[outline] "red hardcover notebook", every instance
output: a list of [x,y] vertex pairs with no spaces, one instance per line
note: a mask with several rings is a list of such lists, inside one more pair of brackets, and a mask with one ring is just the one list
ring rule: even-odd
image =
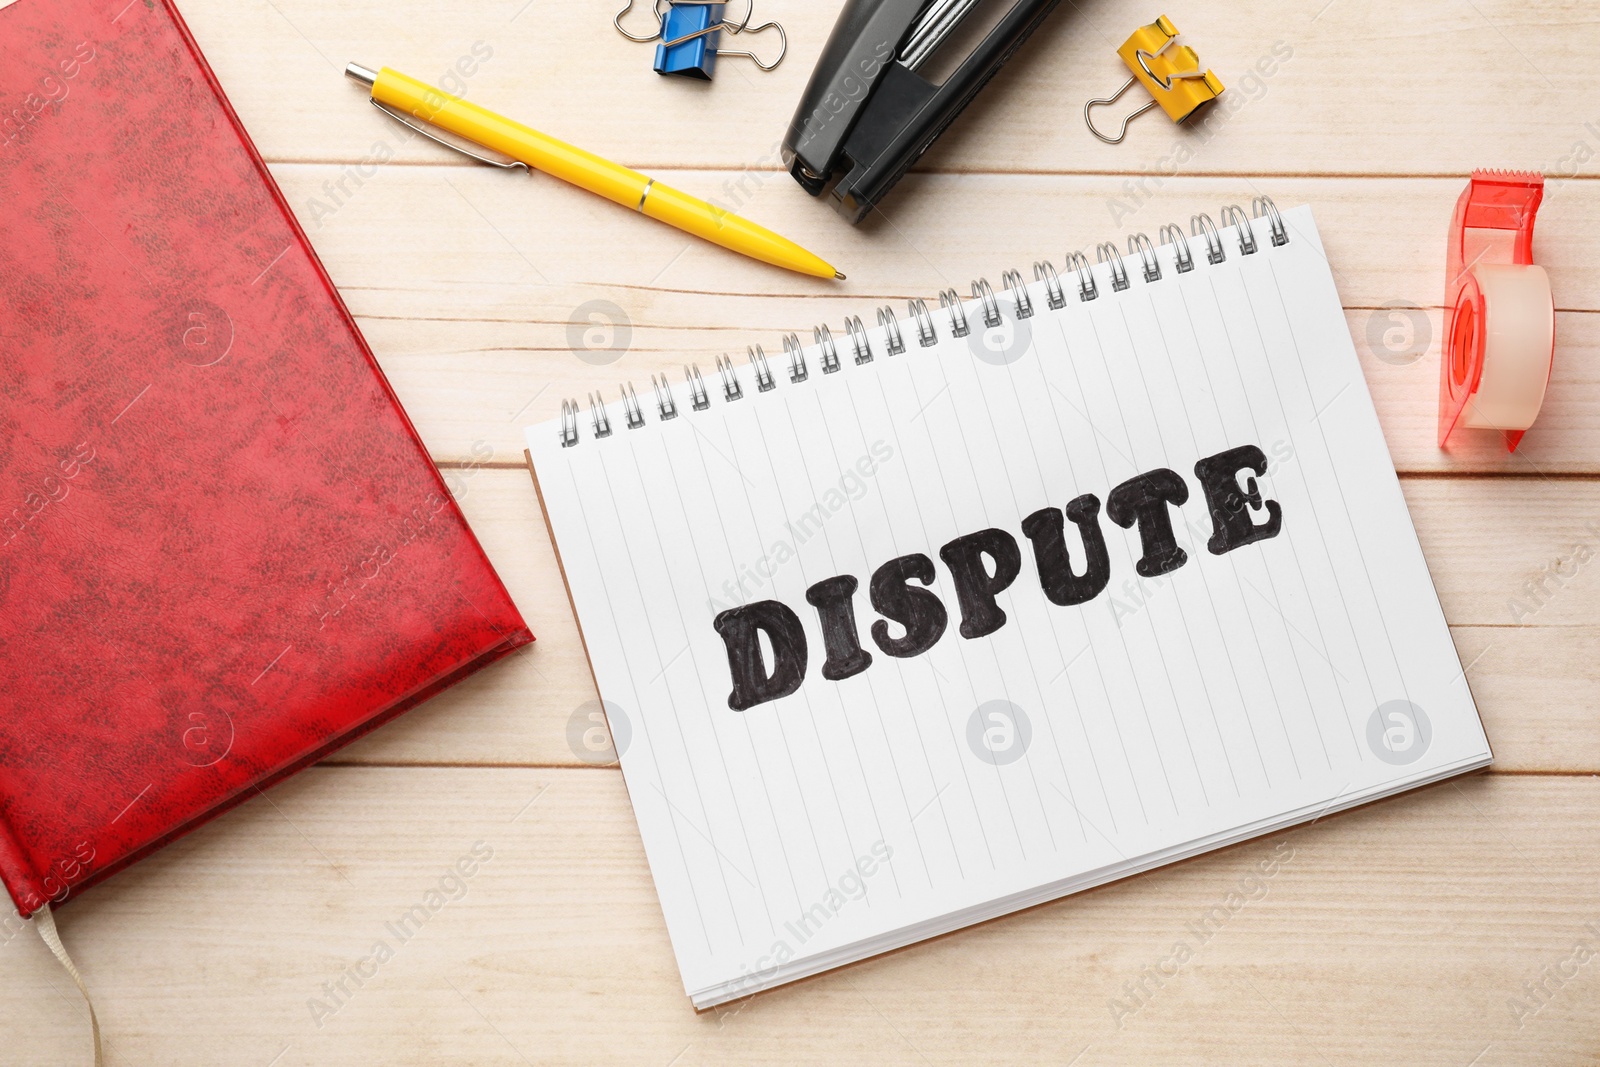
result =
[[0,8],[0,588],[0,876],[23,917],[96,882],[533,638],[479,546],[177,12],[162,0],[17,0]]

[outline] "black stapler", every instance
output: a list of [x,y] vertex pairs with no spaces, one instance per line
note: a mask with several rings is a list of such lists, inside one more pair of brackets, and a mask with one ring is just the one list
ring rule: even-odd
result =
[[[1051,11],[1059,0],[847,0],[792,120],[783,147],[784,158],[797,182],[815,197],[829,190],[838,213],[858,224],[950,124]],[[917,72],[965,18],[982,4],[1011,3],[1011,7],[941,86],[933,84]]]

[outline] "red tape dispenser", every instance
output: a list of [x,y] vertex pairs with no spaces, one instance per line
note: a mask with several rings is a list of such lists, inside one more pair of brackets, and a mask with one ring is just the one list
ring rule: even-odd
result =
[[1456,427],[1503,430],[1509,451],[1513,451],[1540,411],[1554,359],[1554,304],[1547,271],[1532,262],[1534,219],[1543,194],[1544,177],[1534,172],[1475,171],[1457,203],[1449,235],[1444,333],[1441,366],[1438,443],[1442,449]]

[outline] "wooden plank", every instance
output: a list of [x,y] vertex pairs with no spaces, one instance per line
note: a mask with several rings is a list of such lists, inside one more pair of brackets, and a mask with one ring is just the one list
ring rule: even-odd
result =
[[800,278],[711,247],[552,181],[438,167],[380,168],[360,186],[348,181],[336,212],[324,213],[338,171],[325,166],[277,166],[279,179],[436,457],[460,461],[479,440],[501,453],[521,451],[520,426],[554,417],[562,398],[646,383],[658,371],[680,380],[685,361],[711,367],[717,355],[757,343],[776,353],[789,330],[810,341],[812,324],[827,323],[841,337],[846,314],[872,319],[874,307],[956,288],[1048,256],[1063,271],[1066,254],[1136,228],[1155,234],[1160,224],[1249,199],[1261,187],[1284,205],[1312,203],[1392,452],[1401,470],[1545,472],[1600,471],[1600,278],[1588,237],[1600,220],[1600,183],[1571,183],[1550,195],[1536,249],[1551,275],[1558,304],[1558,357],[1545,412],[1517,455],[1507,454],[1496,433],[1467,433],[1445,454],[1435,444],[1444,247],[1451,209],[1463,183],[1455,180],[1185,179],[1123,218],[1107,205],[1115,190],[1100,178],[1019,176],[931,176],[910,180],[918,191],[895,222],[850,232],[778,181],[743,184],[740,175],[694,172],[679,179],[702,194],[717,196],[830,255],[852,275],[841,285]]
[[[1589,9],[1577,0],[1489,0],[1449,9],[1361,0],[1235,3],[1224,9],[1195,0],[1177,0],[1163,9],[1229,88],[1212,112],[1183,129],[1154,114],[1140,119],[1120,147],[1096,142],[1080,119],[1084,101],[1111,93],[1127,76],[1114,50],[1150,12],[1132,12],[1108,0],[1082,0],[1057,12],[920,166],[944,170],[1229,173],[1455,173],[1486,165],[1543,166],[1553,172],[1591,174],[1600,148],[1600,111],[1562,63],[1595,41]],[[184,4],[186,16],[244,121],[269,159],[355,162],[385,141],[406,160],[437,160],[442,149],[404,141],[340,76],[346,61],[391,65],[436,83],[464,57],[467,96],[635,167],[781,167],[776,150],[836,15],[837,5],[768,0],[756,17],[781,19],[789,31],[790,55],[771,75],[730,59],[712,85],[660,78],[651,72],[652,48],[623,41],[607,23],[616,5],[574,0],[466,2],[277,0],[258,6]],[[263,77],[261,56],[272,55],[272,77]]]
[[[1032,910],[697,1016],[683,994],[620,775],[603,771],[319,768],[289,781],[64,907],[59,925],[95,996],[112,1064],[537,1064],[1054,1063],[1443,1063],[1521,1064],[1592,1062],[1600,987],[1592,962],[1572,963],[1575,942],[1597,945],[1600,783],[1592,779],[1476,777],[1424,790]],[[84,1063],[89,1038],[75,989],[30,930],[1,945],[0,998],[9,1062]],[[468,878],[444,882],[444,902],[402,942],[391,927],[479,843],[494,854]],[[1543,980],[1547,1004],[1516,1016],[1507,1003]],[[343,978],[348,997],[323,990]],[[1143,980],[1142,1005],[1126,991]],[[392,955],[374,966],[380,940]]]
[[1600,484],[1589,480],[1450,479],[1406,479],[1403,487],[1447,617],[1454,624],[1494,627],[1568,627],[1592,625],[1600,599],[1600,568],[1592,557],[1600,548]]
[[[1600,719],[1593,714],[1600,692],[1600,526],[1600,482],[1502,479],[1407,479],[1403,484],[1446,612],[1502,771],[1600,771]],[[590,749],[584,738],[597,697],[527,470],[478,469],[446,472],[479,536],[539,641],[341,752],[338,762],[578,765],[607,757]]]

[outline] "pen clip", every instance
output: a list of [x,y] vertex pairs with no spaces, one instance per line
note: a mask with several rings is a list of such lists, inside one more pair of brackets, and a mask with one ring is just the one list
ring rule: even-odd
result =
[[460,145],[444,139],[423,126],[411,121],[402,113],[386,105],[375,99],[371,99],[372,105],[395,120],[435,143],[464,155],[476,161],[503,169],[513,169],[520,168],[532,173],[528,165],[518,160],[503,161],[487,157]]

